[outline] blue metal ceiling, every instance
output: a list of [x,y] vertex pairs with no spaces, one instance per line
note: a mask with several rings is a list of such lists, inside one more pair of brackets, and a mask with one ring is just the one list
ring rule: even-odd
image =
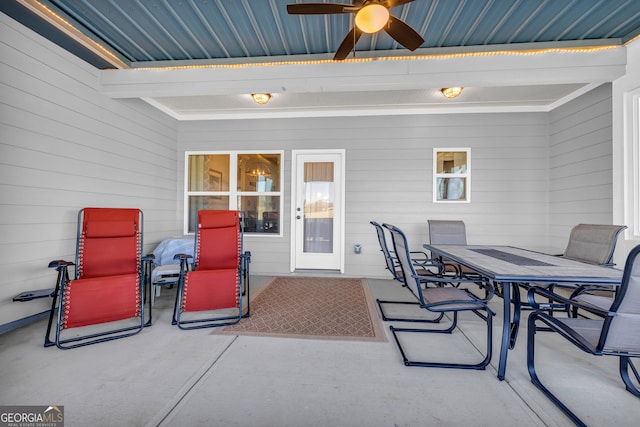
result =
[[[324,54],[330,59],[352,26],[353,14],[315,15],[289,15],[286,10],[287,4],[303,0],[10,0],[15,3],[38,2],[65,18],[84,33],[114,53],[130,66],[138,66],[159,61],[223,60],[248,60],[252,58],[305,59],[312,55]],[[391,9],[393,16],[404,21],[422,35],[425,41],[420,49],[439,48],[463,48],[476,49],[508,44],[539,43],[546,42],[568,44],[623,44],[640,33],[640,0],[417,0]],[[408,52],[383,31],[373,35],[363,35],[356,47],[356,51],[378,51],[380,55]],[[334,0],[333,2],[349,4],[349,0]]]

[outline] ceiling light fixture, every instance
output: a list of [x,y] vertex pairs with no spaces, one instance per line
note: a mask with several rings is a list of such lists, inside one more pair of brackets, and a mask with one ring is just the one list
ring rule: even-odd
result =
[[463,87],[451,87],[447,88],[442,88],[441,91],[445,98],[455,98],[459,96],[462,93]]
[[257,104],[264,105],[268,103],[271,97],[271,94],[267,93],[256,93],[252,94],[253,101],[257,103]]
[[359,9],[355,16],[355,25],[362,31],[366,33],[374,33],[382,29],[388,22],[390,15],[389,10],[384,6],[380,4],[370,4]]
[[246,173],[252,177],[267,177],[271,176],[271,173],[269,171],[260,169],[254,169]]

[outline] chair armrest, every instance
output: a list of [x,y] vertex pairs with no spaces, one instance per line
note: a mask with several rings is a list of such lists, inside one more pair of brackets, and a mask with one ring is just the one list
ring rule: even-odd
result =
[[180,262],[181,275],[183,275],[188,269],[188,260],[193,257],[192,255],[181,253],[179,253],[174,255],[173,259],[175,260],[179,260]]
[[68,266],[76,265],[72,262],[63,260],[53,260],[55,261],[51,261],[48,265],[48,268],[69,267]]
[[411,251],[410,254],[412,263],[417,266],[430,266],[435,267],[442,266],[442,262],[436,258],[430,258],[425,252],[419,251]]
[[14,297],[13,300],[15,302],[23,302],[30,301],[34,299],[53,297],[55,294],[55,288],[50,288],[46,289],[43,289],[24,292]]
[[240,262],[247,268],[251,261],[251,252],[249,251],[245,251],[245,252],[240,254]]
[[73,262],[62,260],[54,260],[49,263],[48,268],[54,268],[58,270],[67,268],[67,267],[75,265]]
[[537,287],[532,287],[528,290],[527,297],[530,305],[533,309],[540,310],[548,310],[553,308],[551,303],[541,303],[535,300],[535,294],[537,294],[547,298],[551,301],[559,302],[567,305],[567,306],[579,308],[605,317],[608,313],[607,311],[601,310],[594,306],[583,304],[570,298],[567,298],[553,292],[545,288]]
[[486,290],[486,294],[484,298],[479,298],[473,295],[477,301],[485,303],[492,299],[495,294],[495,289],[490,281],[484,278],[449,278],[415,275],[417,276],[412,276],[417,279],[422,283],[428,283],[449,284],[455,287],[459,287],[460,284],[465,283],[472,283],[479,287],[478,288]]

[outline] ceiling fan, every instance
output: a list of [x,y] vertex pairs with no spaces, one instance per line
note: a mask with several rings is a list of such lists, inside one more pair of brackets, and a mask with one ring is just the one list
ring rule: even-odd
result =
[[374,33],[382,29],[401,45],[412,51],[424,43],[424,39],[406,23],[390,14],[389,9],[398,6],[415,1],[413,0],[353,0],[353,4],[333,3],[307,3],[287,4],[287,10],[289,14],[330,14],[355,13],[354,26],[342,42],[335,54],[333,60],[344,60],[353,49],[363,33]]

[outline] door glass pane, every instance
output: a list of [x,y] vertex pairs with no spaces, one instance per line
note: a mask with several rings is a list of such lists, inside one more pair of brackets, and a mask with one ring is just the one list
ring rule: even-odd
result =
[[238,191],[247,192],[276,192],[280,191],[280,154],[238,154],[238,169],[237,173],[238,183]]
[[333,210],[335,195],[335,190],[333,162],[304,163],[304,243],[303,252],[308,253],[333,253]]
[[280,200],[280,196],[238,196],[238,202],[239,210],[243,211],[244,216],[245,232],[252,233],[272,233],[279,234]]
[[225,210],[229,209],[229,196],[189,196],[189,214],[188,233],[195,232],[197,224],[197,214],[198,210]]
[[210,191],[214,192],[219,191],[229,192],[230,162],[230,156],[227,154],[217,154],[215,155],[190,155],[188,169],[189,173],[188,182],[188,191]]

